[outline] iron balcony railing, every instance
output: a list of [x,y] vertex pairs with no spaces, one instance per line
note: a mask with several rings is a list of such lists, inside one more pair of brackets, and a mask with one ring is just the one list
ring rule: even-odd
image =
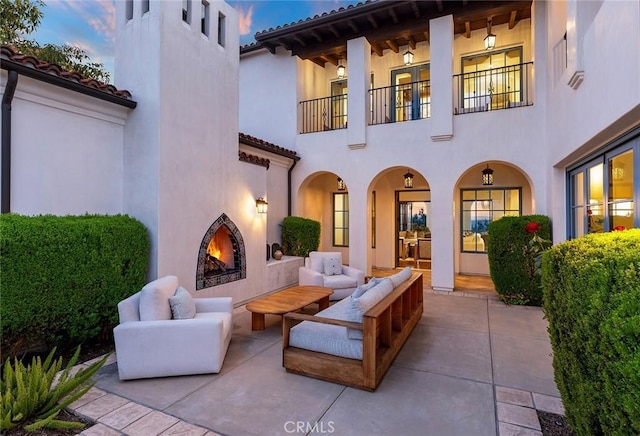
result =
[[341,94],[341,95],[319,98],[299,102],[301,114],[301,133],[308,133],[339,129],[343,129],[347,127],[347,94]]
[[529,62],[510,66],[454,75],[454,82],[455,114],[461,114],[534,105],[531,97],[533,97],[532,81],[533,62]]
[[370,106],[370,119],[369,124],[372,125],[422,119],[430,117],[431,104],[430,85],[430,80],[419,81],[377,88],[369,90]]

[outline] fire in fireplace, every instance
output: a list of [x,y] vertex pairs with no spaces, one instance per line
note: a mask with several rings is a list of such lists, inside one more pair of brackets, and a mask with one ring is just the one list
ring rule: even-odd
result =
[[246,278],[245,250],[243,238],[237,227],[226,215],[222,214],[210,227],[206,233],[200,246],[196,276],[196,286],[197,290]]

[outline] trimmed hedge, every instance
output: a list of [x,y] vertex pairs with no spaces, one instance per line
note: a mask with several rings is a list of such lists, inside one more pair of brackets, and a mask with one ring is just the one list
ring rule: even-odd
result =
[[503,301],[516,304],[542,305],[542,293],[540,277],[535,271],[534,259],[526,252],[533,235],[526,232],[526,225],[531,222],[539,224],[540,229],[537,235],[546,240],[551,240],[551,226],[549,217],[542,215],[527,215],[516,217],[506,216],[491,222],[488,227],[488,242],[487,246],[490,274],[498,294]]
[[282,247],[284,254],[295,256],[307,257],[310,251],[314,251],[318,249],[320,241],[321,224],[317,221],[301,217],[289,216],[283,219],[281,236],[282,240]]
[[109,216],[88,215],[59,217],[50,215],[30,217],[11,214],[0,215],[0,252],[2,299],[0,309],[1,345],[3,357],[14,356],[20,357],[21,353],[49,350],[56,346],[67,348],[92,339],[108,339],[118,321],[117,303],[138,290],[144,285],[148,268],[150,243],[146,228],[138,221],[125,215]]
[[569,423],[578,434],[591,435],[640,435],[640,229],[617,232],[592,234],[557,245],[543,255],[544,310],[549,322],[549,330],[553,352],[553,362],[556,382],[560,391]]

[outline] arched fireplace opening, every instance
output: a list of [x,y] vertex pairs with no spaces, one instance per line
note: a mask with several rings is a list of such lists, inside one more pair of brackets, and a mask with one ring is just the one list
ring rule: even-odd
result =
[[245,246],[241,233],[235,224],[223,213],[209,228],[202,240],[199,251],[196,278],[196,290],[202,289],[246,278],[246,263]]

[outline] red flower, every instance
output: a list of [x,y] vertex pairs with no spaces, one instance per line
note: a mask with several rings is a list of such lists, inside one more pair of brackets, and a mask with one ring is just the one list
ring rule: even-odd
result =
[[535,222],[529,222],[528,224],[527,222],[525,229],[528,234],[533,234],[537,233],[541,229],[539,224]]
[[621,225],[614,227],[613,231],[622,231],[626,230],[626,227]]

